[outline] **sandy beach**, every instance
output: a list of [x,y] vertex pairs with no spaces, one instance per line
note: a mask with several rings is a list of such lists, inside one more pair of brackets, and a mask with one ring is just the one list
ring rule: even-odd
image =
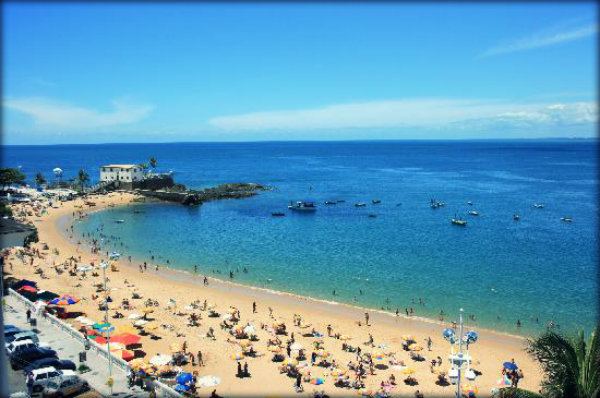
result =
[[[367,364],[364,384],[376,390],[394,374],[397,385],[390,389],[391,396],[413,396],[417,390],[427,396],[454,396],[457,387],[436,385],[438,375],[432,371],[430,360],[442,357],[443,365],[433,367],[434,371],[448,371],[449,343],[443,339],[441,333],[449,324],[418,318],[412,318],[369,310],[369,326],[365,325],[365,310],[351,305],[319,301],[208,278],[208,285],[203,284],[203,275],[195,275],[166,268],[163,263],[157,272],[152,264],[142,273],[136,260],[128,261],[126,252],[118,262],[118,273],[107,270],[109,292],[114,305],[120,305],[125,298],[136,308],[129,310],[119,309],[125,318],[109,320],[116,326],[131,325],[130,313],[140,313],[146,299],[156,300],[159,304],[149,316],[159,325],[173,325],[173,331],[160,326],[154,333],[162,338],[156,340],[144,335],[140,342],[148,360],[157,353],[169,354],[172,343],[186,343],[188,351],[196,354],[200,349],[205,366],[184,365],[185,370],[198,371],[199,376],[212,375],[222,378],[216,392],[223,396],[272,396],[311,395],[314,390],[323,391],[332,396],[358,395],[355,389],[334,387],[335,378],[327,367],[310,366],[311,377],[324,377],[325,383],[315,386],[304,382],[304,393],[296,394],[292,386],[296,380],[279,371],[280,364],[272,361],[273,353],[267,350],[267,341],[276,338],[270,330],[275,321],[285,323],[288,335],[277,335],[284,346],[293,333],[295,341],[306,349],[307,362],[311,363],[311,354],[315,338],[301,335],[313,329],[323,334],[323,346],[330,354],[328,361],[334,361],[345,369],[349,361],[357,363],[357,354],[342,350],[343,343],[360,348],[363,353],[378,351],[382,343],[385,356],[371,375]],[[63,294],[71,294],[83,300],[67,309],[84,312],[91,320],[100,321],[104,315],[97,307],[101,299],[93,300],[94,286],[103,279],[89,275],[84,280],[64,272],[58,275],[53,264],[60,264],[70,257],[81,258],[80,264],[99,263],[106,253],[91,254],[89,246],[75,244],[80,237],[70,237],[68,231],[75,212],[100,211],[108,206],[120,206],[131,202],[135,196],[127,193],[112,193],[91,198],[97,205],[93,207],[84,206],[82,199],[58,204],[59,208],[47,208],[47,214],[26,216],[38,228],[39,242],[31,247],[39,248],[44,258],[35,257],[33,266],[11,255],[6,268],[14,277],[35,280],[41,288]],[[469,347],[473,361],[472,368],[481,373],[473,383],[479,387],[479,396],[489,396],[501,377],[502,363],[514,359],[525,374],[518,387],[538,391],[541,379],[540,367],[524,351],[525,339],[481,329],[474,325],[480,339]],[[221,318],[208,317],[208,312],[188,307],[194,300],[215,305],[216,311],[224,315],[232,305],[240,311],[239,325],[254,324],[259,341],[253,343],[257,357],[245,357],[251,377],[236,378],[237,363],[229,357],[240,351],[239,341],[220,327]],[[402,347],[402,335],[412,335],[424,349],[419,352],[426,360],[414,361]],[[390,365],[392,353],[409,368],[414,369],[418,385],[408,386],[403,381],[406,376],[401,365]],[[188,326],[188,316],[193,313],[200,315],[199,326]],[[294,316],[300,314],[303,323],[310,323],[309,328],[294,326]],[[214,388],[201,388],[198,395],[207,397]],[[48,278],[43,279],[33,271],[39,266]],[[214,329],[215,339],[206,338],[210,326]],[[350,340],[335,339],[334,334],[348,335]],[[427,347],[426,338],[432,338],[431,351]],[[327,281],[322,281],[323,289],[328,291]],[[135,291],[142,299],[131,299]],[[177,307],[166,305],[173,299]],[[49,250],[41,250],[44,243],[49,246]],[[448,318],[455,319],[456,314],[449,314]],[[330,324],[332,337],[327,336]],[[374,344],[367,344],[371,335]]]

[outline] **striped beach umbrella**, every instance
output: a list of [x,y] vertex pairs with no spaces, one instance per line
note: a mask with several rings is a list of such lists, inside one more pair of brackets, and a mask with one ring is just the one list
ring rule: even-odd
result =
[[294,359],[289,358],[285,358],[283,362],[282,361],[282,365],[292,367],[294,367],[298,365],[298,361]]
[[47,303],[53,305],[66,306],[74,304],[75,304],[80,301],[80,299],[73,296],[68,295],[64,295],[64,296],[56,298]]
[[461,392],[466,395],[471,396],[473,396],[477,394],[478,393],[478,389],[477,386],[470,383],[466,383],[461,385]]
[[315,351],[315,354],[320,357],[325,358],[329,357],[330,355],[329,351],[328,351],[324,349],[319,349]]
[[347,373],[347,370],[343,368],[335,368],[337,369],[333,369],[330,373],[330,375],[335,376],[333,377],[338,377],[343,375]]
[[320,385],[324,383],[324,379],[319,377],[315,377],[317,378],[312,378],[309,382],[310,384],[315,385]]
[[371,358],[374,360],[381,361],[385,359],[385,354],[383,351],[379,350],[378,350],[371,354]]
[[230,357],[230,359],[238,361],[244,359],[245,357],[245,355],[241,352],[237,352],[239,353],[232,354]]
[[100,323],[96,322],[92,327],[97,330],[104,329],[111,326],[111,324],[109,323]]

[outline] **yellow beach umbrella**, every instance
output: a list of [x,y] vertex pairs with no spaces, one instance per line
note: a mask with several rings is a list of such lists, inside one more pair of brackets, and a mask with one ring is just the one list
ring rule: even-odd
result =
[[245,358],[245,355],[241,352],[237,352],[239,353],[232,354],[230,357],[230,359],[235,360],[237,361]]
[[133,370],[138,370],[145,367],[149,365],[143,358],[137,358],[128,363]]
[[310,323],[306,323],[302,322],[300,325],[300,328],[308,328],[312,326]]
[[153,313],[155,310],[154,309],[149,307],[146,307],[141,310],[144,313]]
[[466,395],[474,395],[478,394],[478,388],[477,386],[470,383],[466,383],[461,385],[461,392]]
[[143,328],[146,330],[154,330],[158,329],[159,325],[157,323],[153,322],[149,322],[149,323],[144,325]]
[[248,340],[244,340],[239,343],[240,346],[245,348],[247,347],[252,346],[252,342]]
[[182,350],[182,346],[181,344],[176,342],[171,344],[170,347],[171,352],[181,352]]
[[268,351],[276,353],[280,353],[282,351],[281,347],[279,347],[275,345],[269,345],[267,348]]
[[407,341],[415,341],[414,337],[412,335],[406,334],[404,335],[402,335],[402,340]]
[[330,374],[331,375],[335,377],[337,377],[343,375],[347,373],[347,370],[343,368],[336,368],[331,371]]
[[294,359],[288,358],[286,358],[282,363],[282,365],[286,366],[290,366],[294,367],[298,365],[298,361]]
[[404,374],[411,375],[409,374],[414,374],[415,372],[415,370],[411,368],[406,368],[402,370],[402,373]]
[[130,325],[126,324],[118,326],[117,325],[116,330],[111,333],[115,335],[117,334],[121,334],[125,333],[136,334],[139,332],[137,329]]
[[420,345],[416,343],[414,343],[408,346],[409,350],[414,351],[419,351],[423,350],[423,347]]
[[352,338],[348,335],[341,335],[339,339],[342,340],[349,340]]

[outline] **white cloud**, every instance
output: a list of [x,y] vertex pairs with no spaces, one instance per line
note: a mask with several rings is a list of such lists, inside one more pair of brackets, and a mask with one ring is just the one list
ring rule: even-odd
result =
[[41,97],[32,98],[17,98],[7,99],[2,103],[7,108],[24,114],[32,118],[36,126],[40,128],[58,128],[66,130],[78,129],[83,130],[127,124],[136,122],[148,116],[155,106],[134,104],[124,100],[115,100],[111,102],[113,110],[107,111],[99,111],[72,105]]
[[580,26],[573,27],[559,31],[555,29],[547,30],[540,32],[528,37],[521,38],[514,41],[489,48],[478,56],[484,57],[507,53],[527,50],[555,45],[580,39],[598,34],[598,27],[597,23]]
[[492,125],[496,123],[511,123],[516,126],[524,123],[552,125],[575,123],[593,123],[598,121],[598,105],[594,102],[585,102],[550,104],[521,104],[488,100],[440,99],[403,99],[397,100],[332,105],[313,109],[271,111],[216,117],[209,120],[210,125],[223,130],[236,131],[285,130],[342,129],[353,128],[442,128],[446,126],[455,126]]

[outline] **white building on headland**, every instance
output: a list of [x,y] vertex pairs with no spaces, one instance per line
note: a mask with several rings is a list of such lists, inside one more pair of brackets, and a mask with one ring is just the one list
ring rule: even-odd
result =
[[127,182],[140,181],[144,179],[143,169],[140,165],[128,164],[111,164],[100,167],[100,182],[109,182],[116,181]]

